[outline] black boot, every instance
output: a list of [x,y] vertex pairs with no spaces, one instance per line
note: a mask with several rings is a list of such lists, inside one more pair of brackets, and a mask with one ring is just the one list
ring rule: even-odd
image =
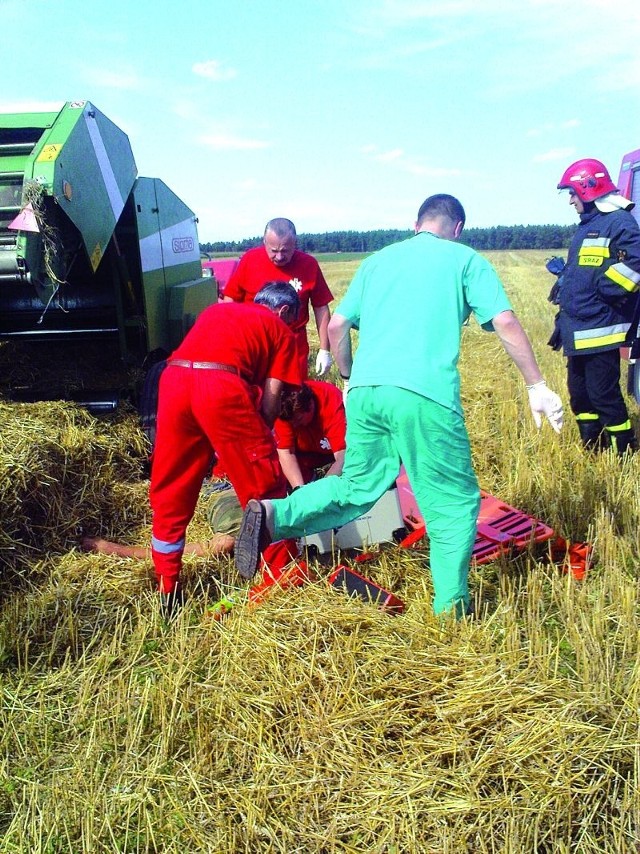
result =
[[608,445],[608,437],[604,430],[603,426],[599,419],[587,420],[582,420],[578,419],[577,423],[582,443],[585,449],[592,450],[598,452],[604,450]]
[[617,431],[607,428],[607,432],[609,436],[612,448],[619,456],[627,452],[632,453],[637,450],[637,442],[634,431],[632,428]]

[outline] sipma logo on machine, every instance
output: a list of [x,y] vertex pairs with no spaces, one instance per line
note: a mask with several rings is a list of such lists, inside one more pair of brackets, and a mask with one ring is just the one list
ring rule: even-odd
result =
[[184,253],[193,251],[194,247],[194,239],[191,237],[176,237],[172,239],[172,248],[174,253]]

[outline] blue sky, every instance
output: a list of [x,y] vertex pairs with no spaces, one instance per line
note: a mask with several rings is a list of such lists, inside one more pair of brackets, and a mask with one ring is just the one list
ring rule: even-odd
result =
[[422,199],[436,191],[458,195],[466,209],[468,226],[575,222],[575,213],[555,187],[566,165],[585,155],[604,160],[616,181],[623,154],[640,147],[640,16],[638,0],[341,0],[183,0],[179,3],[69,0],[0,0],[0,19],[3,25],[1,112],[51,108],[72,100],[88,100],[128,134],[140,175],[161,178],[198,215],[200,242],[238,239],[261,234],[266,221],[275,215],[291,218],[300,232],[411,227]]

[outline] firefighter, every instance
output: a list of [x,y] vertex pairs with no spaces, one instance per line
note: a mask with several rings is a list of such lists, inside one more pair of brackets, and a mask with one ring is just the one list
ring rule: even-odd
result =
[[618,454],[636,449],[637,443],[620,387],[620,347],[624,344],[634,316],[640,279],[640,229],[630,212],[634,204],[619,194],[603,162],[587,158],[573,163],[566,169],[557,186],[569,191],[569,202],[580,216],[580,223],[571,243],[556,300],[560,308],[556,324],[567,361],[568,383],[571,409],[575,416],[583,445],[588,448],[600,448],[610,445]]
[[[454,196],[440,194],[427,198],[420,207],[413,237],[385,248],[364,260],[330,322],[331,348],[348,389],[346,408],[347,430],[344,467],[341,476],[323,478],[300,488],[284,499],[248,502],[235,546],[235,564],[240,574],[250,578],[257,570],[260,554],[273,538],[305,535],[343,525],[368,511],[395,480],[403,462],[429,533],[431,569],[435,593],[434,612],[464,613],[469,605],[468,575],[481,497],[473,467],[460,396],[460,380],[457,367],[462,326],[472,312],[487,331],[493,330],[523,376],[535,422],[540,427],[544,414],[557,432],[562,428],[562,400],[546,386],[526,334],[513,312],[498,276],[488,262],[472,249],[457,242],[465,222],[465,210]],[[353,358],[350,332],[359,329],[358,347]]]
[[[151,469],[150,500],[153,513],[152,530],[152,556],[164,610],[168,617],[181,602],[179,580],[186,530],[195,510],[202,483],[210,470],[214,449],[243,507],[252,498],[286,496],[286,481],[280,467],[272,430],[284,384],[299,385],[301,380],[294,336],[288,326],[296,321],[300,301],[293,287],[285,282],[272,282],[263,287],[251,305],[217,303],[204,310],[179,347],[170,355],[160,381],[156,442]],[[271,569],[281,568],[297,555],[296,541],[290,541],[265,554],[265,562]]]
[[333,362],[329,349],[328,326],[330,315],[329,303],[334,299],[317,261],[310,255],[297,249],[297,235],[293,222],[284,218],[276,218],[269,221],[265,228],[262,245],[249,250],[241,257],[224,290],[224,301],[250,302],[266,281],[285,278],[297,291],[301,304],[301,309],[298,319],[291,328],[295,332],[303,379],[308,376],[309,345],[307,335],[307,326],[309,319],[309,304],[313,309],[320,345],[316,360],[316,375],[324,375]]

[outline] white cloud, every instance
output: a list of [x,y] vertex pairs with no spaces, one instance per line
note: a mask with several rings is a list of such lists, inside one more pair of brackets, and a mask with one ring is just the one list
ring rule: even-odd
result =
[[260,189],[260,185],[256,179],[252,178],[246,178],[235,184],[236,188],[239,193],[249,193],[254,192]]
[[[367,14],[360,17],[381,23],[390,28],[414,27],[416,22],[435,20],[441,23],[447,21],[455,22],[463,19],[467,22],[475,21],[479,24],[489,23],[492,28],[497,17],[504,26],[512,22],[519,28],[523,22],[543,19],[545,26],[553,20],[556,24],[555,29],[548,30],[551,37],[558,33],[569,36],[584,31],[585,25],[598,24],[602,25],[612,20],[612,9],[610,0],[565,0],[561,5],[555,0],[529,0],[523,4],[520,0],[485,0],[480,4],[475,0],[380,0],[376,3],[367,2]],[[617,0],[613,13],[613,17],[631,26],[638,26],[637,0]]]
[[572,130],[581,126],[581,122],[577,119],[569,119],[564,121],[556,123],[554,122],[547,122],[537,127],[531,128],[526,132],[525,136],[530,137],[539,137],[544,135],[555,134],[559,131]]
[[221,81],[233,79],[238,75],[236,69],[224,67],[223,63],[219,60],[214,59],[196,63],[192,67],[193,73],[199,76],[216,81]]
[[[619,0],[612,6],[608,0],[531,0],[482,0],[446,0],[371,0],[350,6],[350,28],[359,37],[358,45],[350,56],[350,64],[355,67],[379,70],[386,68],[395,70],[413,57],[435,54],[432,75],[434,79],[442,75],[456,51],[466,50],[471,58],[491,47],[489,54],[473,71],[476,87],[483,89],[483,97],[495,100],[520,93],[545,90],[555,86],[566,86],[569,94],[572,84],[564,80],[591,74],[595,91],[614,92],[637,88],[640,71],[640,62],[635,55],[640,38],[640,19],[636,0]],[[611,27],[625,38],[599,38],[604,27]]]
[[369,159],[383,163],[397,161],[403,158],[405,154],[404,149],[398,147],[384,151],[380,151],[377,145],[373,144],[368,144],[361,147],[360,151]]
[[412,28],[435,21],[439,27],[453,35],[452,26],[459,25],[461,20],[468,22],[474,19],[484,23],[490,15],[504,12],[504,0],[483,0],[482,5],[478,5],[477,0],[460,0],[443,3],[438,0],[425,0],[421,2],[414,0],[382,0],[376,4],[370,2],[360,8],[351,8],[351,27],[360,34],[379,37],[390,31],[396,31],[406,28]]
[[368,156],[368,158],[382,164],[392,164],[400,170],[416,176],[435,178],[457,176],[462,174],[461,170],[457,168],[427,166],[408,157],[403,148],[395,148],[380,153],[374,144],[369,144],[361,148],[361,152]]
[[264,140],[245,138],[239,137],[231,134],[219,133],[204,134],[197,139],[199,143],[217,150],[253,150],[264,149],[270,147],[271,143]]
[[463,174],[461,169],[456,168],[438,167],[426,166],[416,163],[408,163],[405,167],[406,171],[414,175],[421,177],[439,178],[444,177],[457,177]]
[[575,147],[566,147],[564,148],[558,148],[537,154],[532,158],[534,162],[539,163],[566,160],[575,154]]
[[374,159],[380,162],[387,162],[396,161],[400,159],[404,156],[404,150],[400,148],[396,148],[391,150],[377,154],[372,155]]

